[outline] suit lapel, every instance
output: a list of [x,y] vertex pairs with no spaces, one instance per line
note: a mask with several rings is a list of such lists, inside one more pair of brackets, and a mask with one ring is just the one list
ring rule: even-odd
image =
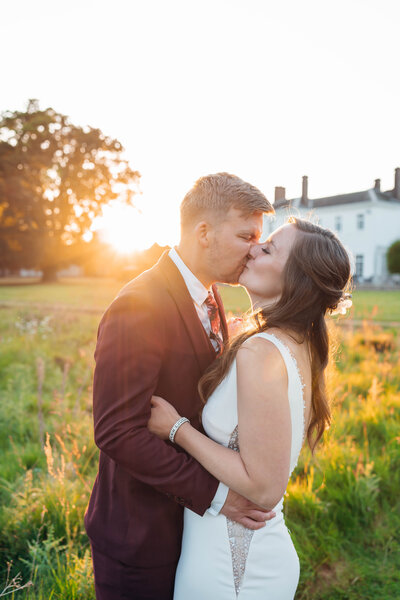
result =
[[175,264],[168,256],[167,250],[160,259],[158,265],[167,285],[169,292],[174,300],[185,326],[193,347],[202,374],[208,366],[215,358],[215,352],[210,340],[206,333],[197,313],[192,299],[183,278]]

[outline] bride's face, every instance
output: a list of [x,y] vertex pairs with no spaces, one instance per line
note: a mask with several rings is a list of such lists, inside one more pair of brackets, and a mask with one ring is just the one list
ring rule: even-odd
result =
[[239,282],[241,285],[245,286],[253,300],[261,304],[270,304],[278,300],[282,292],[282,273],[291,249],[298,233],[294,224],[288,224],[279,228],[264,242],[260,244],[254,244],[249,253],[250,257],[240,277]]

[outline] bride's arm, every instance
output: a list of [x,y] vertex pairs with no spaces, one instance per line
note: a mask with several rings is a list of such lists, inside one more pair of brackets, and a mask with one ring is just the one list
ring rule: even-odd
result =
[[[291,443],[291,419],[287,392],[288,386],[287,372],[282,357],[274,345],[265,339],[254,338],[247,341],[237,353],[237,365],[239,453],[218,444],[186,423],[179,428],[175,436],[175,442],[181,446],[218,479],[235,491],[258,505],[271,510],[281,498],[286,488],[289,474]],[[155,405],[159,413],[149,425],[151,430],[161,437],[176,422],[178,415],[172,406],[167,403],[161,406],[156,398]]]

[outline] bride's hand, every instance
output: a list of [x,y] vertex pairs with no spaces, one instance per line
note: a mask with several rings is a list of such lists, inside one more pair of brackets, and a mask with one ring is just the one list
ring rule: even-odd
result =
[[169,434],[172,427],[178,420],[180,416],[173,406],[168,402],[162,398],[157,396],[152,396],[151,401],[152,408],[151,411],[151,417],[148,423],[148,429],[158,437],[162,439],[168,439]]

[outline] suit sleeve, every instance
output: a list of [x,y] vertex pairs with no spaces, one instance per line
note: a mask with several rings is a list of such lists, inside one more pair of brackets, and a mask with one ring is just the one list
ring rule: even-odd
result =
[[94,379],[93,404],[95,441],[100,450],[139,480],[166,494],[174,500],[201,515],[207,510],[216,492],[219,482],[191,457],[153,435],[147,428],[151,410],[150,400],[156,389],[165,350],[164,334],[151,312],[140,297],[128,295],[116,299],[104,316],[100,325],[95,355],[96,363]]

